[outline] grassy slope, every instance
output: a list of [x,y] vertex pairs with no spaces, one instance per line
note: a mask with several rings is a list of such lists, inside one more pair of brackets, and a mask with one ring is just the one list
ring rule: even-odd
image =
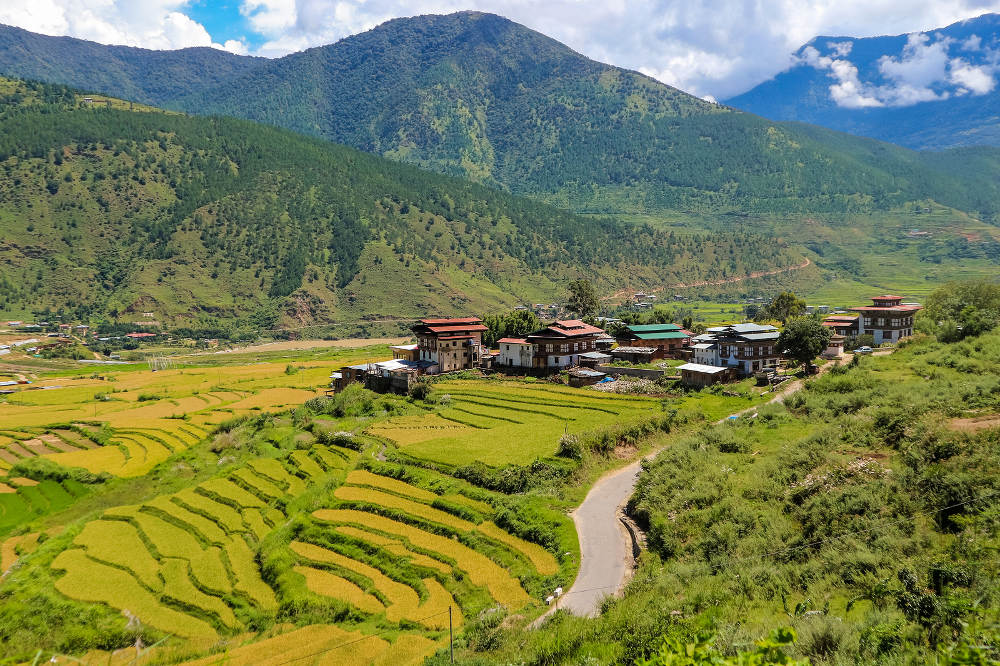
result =
[[12,314],[47,308],[124,317],[151,310],[166,323],[204,323],[241,317],[258,326],[407,318],[431,311],[445,313],[478,311],[559,297],[565,278],[587,274],[603,285],[626,275],[649,282],[745,274],[757,268],[795,264],[795,252],[754,235],[681,236],[603,219],[586,219],[523,199],[284,131],[240,121],[81,106],[68,89],[7,82],[0,118],[4,137],[0,144],[0,227],[3,231],[0,312]]

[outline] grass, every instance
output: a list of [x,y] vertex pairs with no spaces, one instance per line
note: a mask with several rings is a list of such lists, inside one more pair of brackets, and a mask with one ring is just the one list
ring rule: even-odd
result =
[[545,386],[535,387],[514,382],[446,381],[435,385],[436,394],[450,396],[450,407],[425,417],[402,417],[370,426],[368,432],[390,439],[407,455],[454,465],[464,465],[478,461],[491,465],[518,463],[556,454],[559,438],[566,433],[578,433],[659,412],[659,401],[643,398],[611,396],[590,391]]

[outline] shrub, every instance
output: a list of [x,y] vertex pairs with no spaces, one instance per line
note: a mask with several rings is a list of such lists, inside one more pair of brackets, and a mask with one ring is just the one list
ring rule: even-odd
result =
[[566,433],[560,437],[557,453],[558,456],[579,460],[582,458],[583,448],[578,435]]
[[111,475],[105,472],[94,473],[80,467],[65,467],[45,458],[24,458],[14,464],[7,474],[11,476],[23,476],[37,481],[50,480],[58,482],[70,480],[85,484],[98,484],[112,479]]

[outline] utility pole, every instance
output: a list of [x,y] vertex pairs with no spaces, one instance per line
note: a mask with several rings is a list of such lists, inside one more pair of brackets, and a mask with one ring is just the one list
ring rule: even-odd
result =
[[454,665],[454,655],[453,636],[452,613],[452,608],[453,607],[449,606],[449,634],[450,656],[450,663]]

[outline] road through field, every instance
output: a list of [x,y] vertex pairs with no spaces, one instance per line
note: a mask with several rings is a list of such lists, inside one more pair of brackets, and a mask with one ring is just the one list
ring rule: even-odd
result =
[[[556,607],[565,609],[576,615],[590,617],[597,616],[602,598],[618,593],[627,581],[627,575],[632,565],[632,539],[621,520],[624,506],[634,491],[642,461],[635,461],[627,466],[609,473],[596,482],[581,504],[572,514],[578,535],[581,552],[580,568],[574,584],[557,602]],[[781,402],[789,395],[803,388],[803,379],[791,382],[771,399],[770,403]],[[647,455],[645,459],[652,459],[663,449],[659,448]],[[751,407],[733,415],[755,411],[759,407]],[[821,368],[821,372],[833,365],[828,364]],[[535,627],[543,620],[544,616],[536,622]]]

